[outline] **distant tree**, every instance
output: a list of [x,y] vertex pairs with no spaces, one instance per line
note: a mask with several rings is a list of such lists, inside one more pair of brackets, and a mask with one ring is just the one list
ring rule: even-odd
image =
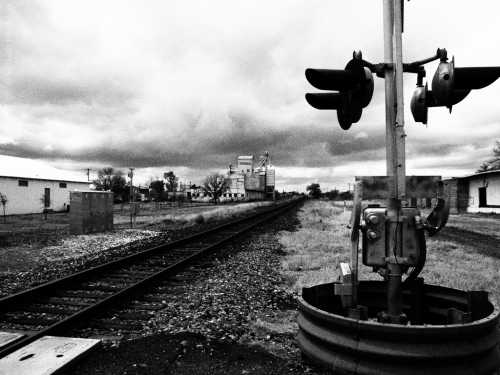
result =
[[174,173],[173,171],[169,171],[169,172],[164,173],[164,177],[166,181],[166,183],[165,183],[167,191],[171,192],[175,192],[177,190],[178,184],[178,178]]
[[333,189],[328,192],[324,193],[324,195],[327,199],[332,200],[333,200],[337,199],[339,195],[339,191],[337,189]]
[[98,191],[111,191],[114,193],[114,197],[115,201],[117,200],[126,201],[128,196],[128,189],[126,184],[126,180],[122,171],[113,169],[112,167],[101,168],[97,173],[99,177],[93,181],[93,183]]
[[117,171],[111,178],[110,184],[110,188],[109,190],[113,192],[115,198],[120,197],[122,201],[127,201],[128,199],[127,198],[129,194],[129,186],[126,181],[121,171]]
[[93,181],[93,183],[96,187],[96,190],[103,191],[107,191],[111,189],[111,180],[113,176],[118,172],[111,167],[108,167],[98,170],[98,178]]
[[496,141],[496,143],[493,149],[493,158],[490,159],[485,162],[483,162],[477,172],[482,172],[494,170],[500,170],[500,141]]
[[339,192],[339,198],[342,200],[352,200],[353,198],[353,193],[350,191]]
[[0,192],[0,203],[2,204],[3,210],[3,215],[4,223],[6,223],[6,205],[8,201],[6,195]]
[[315,199],[316,199],[320,198],[321,194],[321,192],[320,185],[317,183],[313,183],[308,186],[307,186],[306,190],[308,191],[310,196]]
[[158,179],[159,180],[155,180],[151,181],[149,186],[152,191],[151,193],[154,198],[159,199],[162,195],[164,191],[165,186],[163,181]]
[[227,181],[223,175],[215,173],[210,175],[206,177],[203,183],[202,188],[204,192],[211,196],[214,203],[218,202],[221,195],[227,190],[228,186]]

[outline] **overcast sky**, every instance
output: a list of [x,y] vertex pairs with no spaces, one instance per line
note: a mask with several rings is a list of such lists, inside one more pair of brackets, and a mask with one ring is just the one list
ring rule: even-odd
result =
[[[383,80],[375,78],[375,92],[370,106],[364,110],[361,121],[345,132],[338,126],[335,111],[316,111],[305,102],[303,93],[314,90],[304,78],[305,67],[343,68],[355,49],[362,50],[364,59],[374,62],[383,61],[382,0],[347,1],[323,0],[261,0],[139,1],[3,0],[1,5],[0,48],[0,174],[35,169],[41,175],[60,167],[82,177],[84,168],[96,169],[109,165],[119,168],[136,167],[141,182],[171,169],[183,179],[198,182],[210,171],[221,171],[240,154],[257,154],[269,151],[277,171],[277,189],[304,189],[309,182],[319,182],[323,188],[345,188],[354,175],[385,175],[385,140]],[[414,123],[408,106],[417,78],[409,73],[405,77],[405,97],[408,174],[431,174],[457,176],[472,173],[490,154],[495,140],[500,138],[500,81],[480,91],[474,91],[449,114],[445,108],[429,109],[429,127]],[[414,0],[405,3],[404,61],[408,62],[433,55],[438,47],[446,47],[450,56],[455,55],[456,66],[500,65],[500,5],[495,1],[456,1]],[[426,77],[431,80],[437,64],[428,64]]]

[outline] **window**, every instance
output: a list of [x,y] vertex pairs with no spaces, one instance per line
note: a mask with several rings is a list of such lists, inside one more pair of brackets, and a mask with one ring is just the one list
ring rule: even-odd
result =
[[59,185],[60,188],[67,188],[67,183],[65,182],[60,182]]
[[27,187],[28,185],[28,180],[18,180],[18,185],[21,186]]

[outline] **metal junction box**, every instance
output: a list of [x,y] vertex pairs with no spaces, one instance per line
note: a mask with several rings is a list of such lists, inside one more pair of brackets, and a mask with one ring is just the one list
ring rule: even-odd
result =
[[386,247],[387,249],[386,241],[387,237],[386,232],[386,208],[378,208],[366,208],[363,212],[364,229],[362,239],[362,258],[363,264],[370,266],[384,266],[386,263]]
[[420,223],[420,213],[418,209],[412,207],[402,208],[400,217],[394,222],[390,222],[387,216],[387,209],[384,207],[368,207],[363,212],[362,260],[364,265],[382,267],[386,265],[388,257],[392,257],[397,254],[398,262],[408,266],[416,266],[425,251],[425,238]]
[[70,193],[70,234],[83,234],[101,232],[113,230],[113,192],[88,191],[84,192],[75,191]]

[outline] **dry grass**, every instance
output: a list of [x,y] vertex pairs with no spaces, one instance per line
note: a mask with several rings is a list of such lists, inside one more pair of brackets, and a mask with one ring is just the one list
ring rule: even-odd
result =
[[[187,212],[179,209],[172,209],[167,213],[152,215],[137,216],[136,221],[137,226],[145,225],[164,222],[169,223],[179,223],[188,225],[192,225],[213,220],[218,220],[225,219],[229,217],[254,210],[259,207],[268,206],[274,203],[270,201],[260,202],[243,203],[231,205],[209,206],[196,207],[189,210]],[[129,223],[130,217],[126,215],[121,216],[115,216],[114,223],[119,225]]]
[[[339,263],[349,260],[350,248],[349,236],[350,232],[346,227],[351,214],[327,201],[310,201],[305,203],[298,215],[302,225],[296,232],[280,232],[280,242],[287,254],[282,262],[283,271],[290,281],[290,286],[299,294],[302,287],[337,280]],[[441,240],[438,236],[427,240],[428,255],[426,265],[422,274],[427,283],[436,284],[467,290],[487,290],[500,303],[500,254],[496,257],[480,254],[466,242]],[[498,218],[471,215],[463,216],[456,215],[450,218],[450,225],[461,226],[471,231],[498,235],[497,231],[500,226],[500,222]],[[378,275],[371,273],[371,269],[360,264],[360,279],[381,279]],[[500,249],[494,240],[491,244],[491,254],[496,254]]]
[[427,283],[436,284],[466,290],[486,290],[493,296],[496,301],[500,302],[500,259],[493,257],[478,254],[472,247],[465,246],[457,242],[443,241],[437,238],[427,241],[428,253],[426,264],[422,274]]
[[500,239],[500,215],[472,214],[464,214],[460,215],[450,215],[447,226],[455,227],[459,229],[472,231],[478,233],[484,234],[495,237]]
[[289,280],[292,287],[299,293],[302,287],[337,280],[339,263],[348,261],[349,255],[349,241],[350,231],[346,228],[350,215],[349,211],[344,212],[343,208],[335,207],[331,202],[323,201],[307,201],[297,214],[302,226],[295,232],[280,232],[279,240],[287,253],[282,262],[283,271]]

